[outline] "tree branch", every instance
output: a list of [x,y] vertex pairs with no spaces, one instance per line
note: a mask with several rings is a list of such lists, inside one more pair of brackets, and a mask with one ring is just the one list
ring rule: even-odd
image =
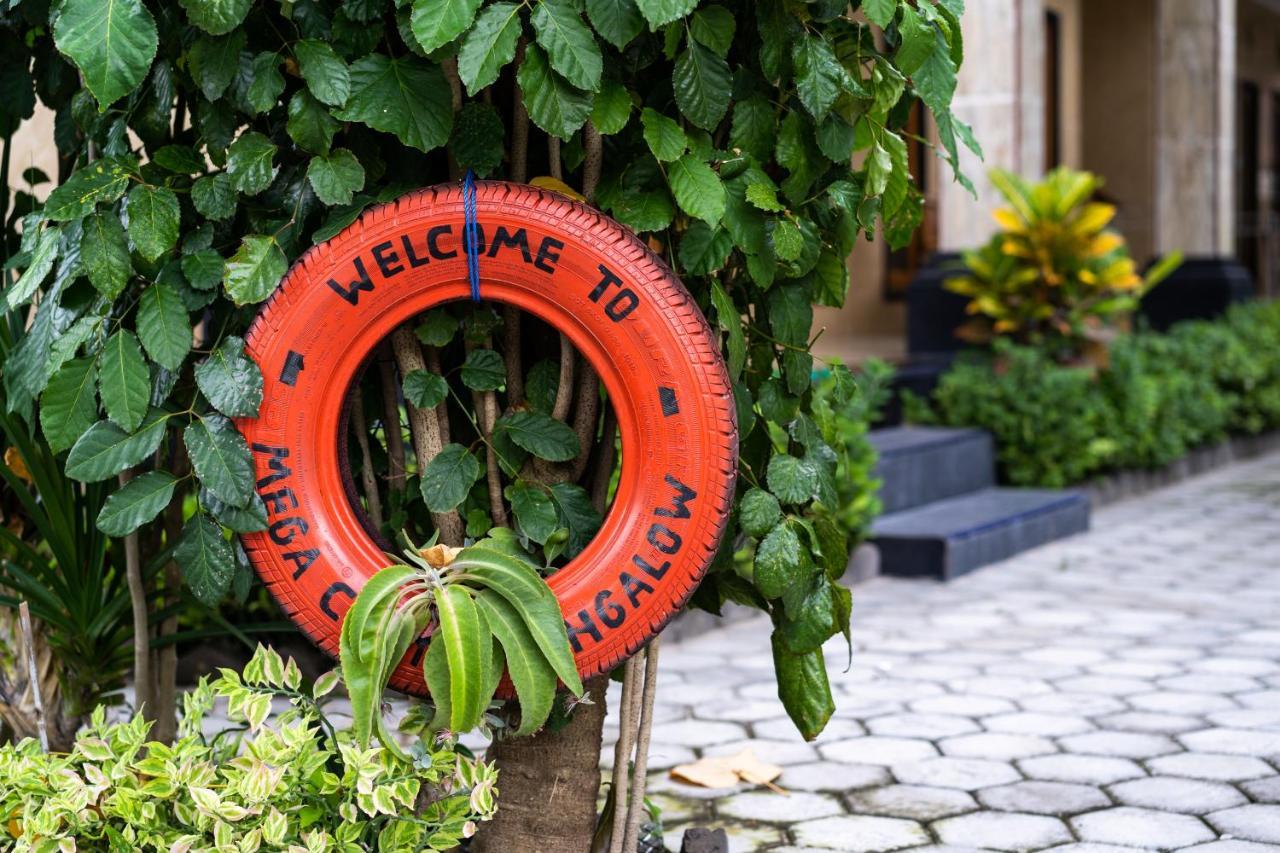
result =
[[593,505],[602,515],[606,508],[616,454],[617,419],[612,407],[607,407],[604,418],[604,423],[592,474],[591,495]]
[[574,429],[580,444],[578,454],[569,467],[569,479],[575,482],[581,478],[586,468],[596,437],[600,399],[597,374],[584,357],[578,377],[574,417]]
[[369,443],[367,422],[365,416],[362,390],[358,384],[352,390],[350,403],[352,415],[352,424],[361,454],[361,480],[369,515],[375,526],[381,530],[383,523],[382,507]]
[[389,487],[394,490],[403,490],[405,486],[406,470],[406,458],[400,420],[398,387],[394,372],[393,357],[385,344],[381,347],[378,364],[384,409],[383,416],[383,429],[389,461],[387,478]]
[[[134,660],[135,710],[142,712],[146,719],[155,720],[156,710],[153,695],[147,592],[142,574],[138,535],[136,531],[124,536],[123,543],[126,567],[126,577],[131,603],[134,637]],[[127,469],[118,475],[119,486],[123,489],[133,478],[132,469]]]
[[588,121],[583,129],[583,140],[584,152],[582,193],[589,203],[594,203],[594,199],[600,178],[603,158],[602,147],[602,138],[592,122]]
[[570,413],[572,403],[576,353],[571,341],[566,335],[560,333],[560,349],[559,376],[555,399],[553,404],[552,415],[556,420],[565,421]]
[[548,141],[549,169],[550,176],[558,180],[563,180],[563,175],[561,161],[561,141],[558,137],[548,134]]
[[[449,439],[442,434],[438,412],[422,410],[408,403],[410,426],[421,475]],[[402,376],[406,376],[414,370],[426,369],[421,349],[408,324],[398,328],[392,335],[392,349]],[[459,547],[463,541],[464,527],[457,511],[440,512],[432,514],[432,519],[440,535],[440,543]]]
[[[510,149],[510,174],[512,182],[525,183],[528,177],[528,147],[530,120],[515,72],[512,76],[513,95],[512,122]],[[524,60],[526,48],[526,41],[523,36],[519,39],[513,67],[517,73]]]

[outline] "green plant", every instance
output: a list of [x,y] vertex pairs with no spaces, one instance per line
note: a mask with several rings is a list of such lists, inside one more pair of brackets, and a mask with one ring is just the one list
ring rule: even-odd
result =
[[1178,254],[1169,255],[1144,276],[1139,276],[1122,237],[1107,227],[1116,213],[1114,206],[1091,200],[1104,183],[1097,176],[1064,168],[1052,170],[1040,183],[1031,183],[1002,170],[991,171],[991,180],[1011,206],[995,210],[994,217],[1001,229],[986,246],[963,256],[969,274],[948,280],[946,288],[971,298],[967,311],[976,318],[960,330],[971,341],[987,342],[996,337],[1007,337],[1019,343],[1043,347],[1057,359],[1080,358],[1091,341],[1099,341],[1106,326],[1134,312],[1142,295],[1169,274],[1181,262]]
[[[206,679],[186,695],[178,740],[171,745],[147,740],[150,723],[139,715],[128,722],[108,723],[100,706],[67,753],[43,753],[33,739],[0,748],[0,843],[17,853],[68,850],[210,851],[272,849],[307,851],[452,850],[496,810],[496,774],[491,766],[459,754],[448,740],[416,740],[409,754],[379,746],[361,747],[350,731],[336,729],[323,710],[324,697],[340,683],[334,671],[305,690],[296,664],[261,646],[241,674],[226,669],[212,682]],[[203,732],[204,719],[218,701],[225,701],[229,720],[239,725],[207,737]],[[286,699],[291,707],[268,722],[273,699]]]
[[433,640],[422,657],[423,678],[430,689],[434,711],[426,726],[427,731],[467,732],[480,724],[506,668],[520,700],[520,722],[513,734],[529,735],[541,728],[552,711],[558,679],[579,697],[583,693],[557,600],[532,561],[509,532],[499,527],[496,534],[456,553],[442,545],[420,551],[411,546],[405,551],[414,565],[393,565],[378,572],[362,589],[342,623],[341,662],[352,704],[357,742],[367,744],[376,730],[386,748],[397,748],[381,724],[382,693],[390,674],[415,640],[434,624]]
[[1039,349],[997,341],[994,355],[967,356],[944,375],[931,401],[913,400],[909,406],[911,419],[985,428],[995,436],[1002,479],[1018,485],[1058,487],[1077,483],[1105,470],[1158,467],[1176,461],[1192,449],[1222,441],[1230,435],[1280,428],[1280,303],[1262,302],[1234,306],[1222,319],[1181,323],[1164,334],[1144,331],[1119,336],[1111,346],[1108,364],[1095,368],[1058,365]]

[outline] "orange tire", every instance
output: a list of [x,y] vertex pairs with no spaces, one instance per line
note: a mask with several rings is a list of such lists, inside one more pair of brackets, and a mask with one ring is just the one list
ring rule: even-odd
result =
[[[713,558],[724,530],[734,489],[737,442],[733,396],[716,339],[682,283],[636,235],[593,209],[534,187],[498,182],[477,183],[481,295],[532,313],[567,335],[600,375],[616,413],[622,444],[622,468],[615,501],[600,531],[584,551],[548,580],[562,607],[580,673],[586,678],[609,670],[652,638],[688,600]],[[336,657],[341,618],[365,581],[389,562],[350,497],[354,492],[340,443],[347,393],[376,346],[394,330],[432,307],[469,297],[466,256],[462,250],[463,198],[460,186],[442,184],[370,210],[333,239],[311,249],[295,264],[257,317],[247,337],[249,354],[260,366],[266,383],[259,417],[238,422],[253,451],[257,488],[268,509],[269,530],[242,536],[249,557],[275,598],[310,639]],[[391,684],[410,693],[426,695],[417,647],[397,667]]]

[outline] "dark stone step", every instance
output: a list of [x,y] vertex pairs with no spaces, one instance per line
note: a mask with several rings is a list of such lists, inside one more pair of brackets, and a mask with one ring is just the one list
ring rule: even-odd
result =
[[1089,529],[1089,500],[1081,491],[990,488],[881,517],[873,526],[873,540],[881,552],[881,572],[888,575],[935,578],[946,580],[1043,544]]
[[872,430],[868,437],[880,456],[874,473],[882,482],[880,493],[884,514],[895,513],[993,486],[995,482],[994,448],[991,436],[983,430],[912,426]]

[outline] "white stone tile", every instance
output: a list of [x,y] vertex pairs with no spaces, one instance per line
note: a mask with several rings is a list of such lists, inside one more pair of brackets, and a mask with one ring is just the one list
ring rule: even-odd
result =
[[927,698],[911,702],[909,706],[912,711],[918,713],[978,717],[1017,711],[1017,706],[1009,700],[992,697],[964,694],[966,695],[946,695]]
[[805,822],[793,825],[791,832],[798,844],[851,853],[876,853],[929,843],[931,839],[919,823],[900,819],[870,816],[840,816]]
[[1026,759],[1017,763],[1018,767],[1028,778],[1043,780],[1089,784],[1101,786],[1146,775],[1142,768],[1134,762],[1124,758],[1078,755],[1050,755]]
[[708,756],[727,756],[736,754],[748,749],[758,758],[767,762],[785,766],[810,762],[819,757],[814,747],[797,738],[787,741],[767,739],[747,739],[719,744],[701,750],[702,754]]
[[989,732],[985,733],[965,735],[944,739],[938,745],[944,755],[966,758],[976,758],[998,760],[1010,760],[1054,753],[1057,749],[1052,741],[1038,736]]
[[1061,714],[1047,714],[1027,712],[987,716],[980,721],[988,731],[1049,737],[1057,737],[1085,732],[1093,729],[1094,725],[1085,718]]
[[925,822],[939,818],[975,811],[979,805],[970,794],[956,789],[906,785],[891,785],[855,792],[846,798],[851,810],[855,813],[897,817]]
[[1267,758],[1280,756],[1280,730],[1263,731],[1227,728],[1213,728],[1181,735],[1178,739],[1189,749],[1199,751],[1258,756]]
[[1280,844],[1280,805],[1268,804],[1249,804],[1210,814],[1207,819],[1212,826],[1219,831],[1239,839],[1267,843]]
[[1145,759],[1180,751],[1180,747],[1172,740],[1164,735],[1110,731],[1100,731],[1061,738],[1059,742],[1065,751],[1081,754],[1109,756],[1138,759]]
[[784,794],[768,790],[758,790],[736,794],[716,802],[715,807],[718,816],[746,821],[759,821],[775,823],[792,823],[840,814],[844,810],[838,800],[825,794],[795,791]]
[[1021,776],[1012,765],[1001,762],[976,759],[948,758],[935,758],[894,766],[891,771],[898,781],[905,784],[943,787],[969,791],[1005,784],[1018,780]]
[[853,763],[880,765],[893,765],[920,760],[938,755],[937,749],[927,740],[870,735],[820,746],[819,751],[823,757],[829,760]]
[[978,791],[977,798],[984,807],[1004,811],[1064,816],[1110,806],[1112,802],[1102,790],[1090,785],[1043,781],[1023,781]]
[[1072,837],[1066,825],[1060,819],[1039,815],[987,811],[936,821],[932,826],[940,841],[947,843],[976,845],[996,850],[1015,851],[1037,850],[1070,841]]
[[1239,782],[1271,776],[1276,772],[1267,763],[1256,757],[1195,752],[1190,752],[1159,757],[1148,762],[1148,766],[1153,774],[1163,774],[1229,782]]
[[979,725],[967,717],[954,715],[909,713],[883,715],[867,721],[866,726],[871,733],[886,736],[920,738],[932,740],[945,737],[980,731]]
[[776,783],[785,790],[846,792],[868,787],[891,784],[893,778],[884,766],[851,764],[826,761],[786,766]]
[[1112,796],[1123,805],[1156,809],[1191,814],[1205,814],[1248,802],[1236,788],[1223,783],[1177,777],[1149,777],[1116,784],[1109,789]]
[[1138,847],[1166,849],[1187,846],[1215,838],[1216,834],[1196,817],[1133,807],[1118,807],[1077,816],[1070,819],[1071,826],[1080,840]]

